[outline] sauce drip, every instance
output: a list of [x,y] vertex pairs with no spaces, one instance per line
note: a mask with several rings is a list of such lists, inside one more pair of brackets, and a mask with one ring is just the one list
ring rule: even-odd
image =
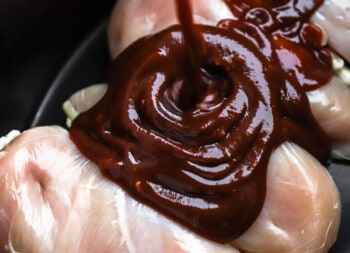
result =
[[[333,73],[329,53],[319,44],[320,31],[307,20],[323,1],[291,1],[226,0],[237,19],[223,20],[216,26],[193,25],[189,11],[180,20],[183,26],[175,25],[149,37],[138,40],[124,51],[114,60],[107,93],[97,105],[77,118],[70,129],[70,136],[82,153],[97,164],[105,175],[122,187],[134,198],[150,206],[203,236],[219,242],[228,242],[240,236],[257,218],[265,201],[267,163],[274,149],[285,141],[292,141],[303,147],[323,162],[328,158],[330,148],[329,140],[312,116],[305,91],[317,88],[329,81]],[[178,13],[183,8],[188,10],[189,2],[178,0]],[[196,74],[192,78],[189,69]]]
[[[177,96],[178,96],[178,106],[185,110],[191,107],[196,105],[197,102],[199,102],[201,96],[205,90],[205,86],[201,79],[200,59],[201,43],[200,33],[196,31],[195,27],[193,24],[192,10],[190,2],[187,0],[177,0],[176,3],[177,11],[177,15],[183,32],[183,36],[185,47],[184,53],[187,55],[183,56],[180,56],[182,61],[184,74],[183,78],[183,82],[181,82]],[[191,85],[184,85],[185,82]]]

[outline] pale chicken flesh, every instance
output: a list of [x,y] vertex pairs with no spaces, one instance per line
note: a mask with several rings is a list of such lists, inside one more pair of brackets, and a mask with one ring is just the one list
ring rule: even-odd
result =
[[350,60],[350,46],[348,42],[350,41],[350,1],[344,0],[325,0],[324,4],[323,4],[313,16],[311,20],[318,25],[323,28],[327,35],[328,41],[330,45],[337,53],[341,55],[349,62]]
[[[268,168],[266,201],[260,215],[253,225],[239,238],[227,245],[217,244],[200,237],[131,198],[119,187],[102,176],[96,166],[81,155],[69,138],[66,131],[58,127],[43,127],[26,131],[0,152],[0,252],[97,252],[288,252],[327,252],[336,238],[340,220],[340,201],[337,189],[332,179],[322,165],[309,154],[294,144],[286,143],[275,150],[271,157]],[[164,6],[164,1],[150,0],[119,0],[113,13],[109,29],[111,54],[113,58],[136,39],[156,32],[176,22],[176,18],[172,2]],[[336,79],[322,89],[309,94],[311,106],[316,118],[329,134],[336,140],[341,140],[342,147],[350,142],[347,131],[350,117],[339,117],[348,108],[349,88],[344,86],[341,80]],[[233,16],[222,1],[194,1],[195,22],[215,25],[219,20]],[[99,86],[104,89],[92,94],[92,100],[87,96],[81,99],[71,100],[68,110],[75,110],[72,117],[89,108],[104,92],[105,87]],[[334,95],[338,90],[343,96]],[[332,101],[337,101],[336,107]],[[132,16],[136,19],[126,18]]]
[[0,252],[51,252],[238,252],[227,245],[217,244],[203,240],[127,196],[124,191],[101,175],[98,168],[91,162],[81,155],[69,138],[67,131],[59,127],[43,127],[31,129],[25,132],[6,148],[0,155]]
[[333,148],[333,156],[336,158],[350,160],[350,109],[350,88],[344,84],[344,83],[339,77],[334,77],[329,84],[314,91],[308,92],[308,96],[313,114],[321,126],[334,141]]
[[99,169],[91,162],[81,155],[69,138],[67,131],[59,127],[39,127],[27,131],[13,141],[0,155],[0,251],[23,252],[177,252],[251,252],[326,252],[335,240],[340,220],[340,202],[337,189],[332,179],[322,165],[306,152],[293,144],[285,143],[275,151],[271,158],[268,170],[266,199],[262,212],[252,227],[237,240],[225,245],[214,243],[200,237],[131,198],[118,186],[101,175]]
[[[171,25],[178,23],[175,10],[175,1],[168,1],[165,5],[163,0],[120,0],[122,1],[117,1],[111,16],[108,34],[109,36],[109,46],[112,59],[133,42],[142,37],[158,32]],[[226,18],[233,18],[233,15],[227,6],[223,1],[203,0],[192,0],[194,22],[196,23],[210,25],[216,25],[219,20]]]

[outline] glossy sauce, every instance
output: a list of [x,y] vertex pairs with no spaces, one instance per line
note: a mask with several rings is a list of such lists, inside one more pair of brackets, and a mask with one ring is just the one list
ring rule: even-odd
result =
[[237,18],[233,20],[223,20],[215,27],[193,25],[189,2],[177,0],[178,10],[187,10],[184,17],[178,12],[182,25],[176,25],[149,37],[141,39],[130,46],[114,60],[107,93],[97,105],[74,120],[70,133],[71,137],[83,154],[96,163],[104,174],[126,190],[130,195],[205,237],[220,242],[231,241],[246,231],[259,215],[265,199],[267,165],[272,151],[284,141],[294,141],[322,161],[327,159],[330,151],[329,140],[312,117],[305,91],[317,88],[329,81],[333,73],[329,52],[320,46],[321,32],[308,22],[309,17],[321,5],[322,1],[291,1],[226,1]]

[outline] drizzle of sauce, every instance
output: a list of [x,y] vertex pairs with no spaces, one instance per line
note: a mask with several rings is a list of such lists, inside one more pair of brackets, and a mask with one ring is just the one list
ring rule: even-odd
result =
[[[200,57],[201,45],[202,40],[200,31],[195,29],[199,27],[194,26],[193,19],[191,4],[188,0],[177,0],[177,14],[180,24],[182,28],[184,44],[185,46],[184,48],[186,56],[181,58],[185,67],[183,69],[184,71],[182,80],[178,90],[178,98],[174,97],[174,101],[178,100],[177,101],[178,106],[185,110],[197,104],[205,91],[207,87],[201,79],[202,78]],[[191,85],[185,85],[185,83],[189,84]]]
[[[203,236],[219,242],[228,242],[240,236],[255,221],[261,210],[265,199],[267,163],[274,149],[285,141],[294,141],[323,162],[327,159],[330,149],[329,140],[312,116],[305,91],[317,88],[329,81],[333,73],[329,54],[320,44],[321,32],[307,20],[321,4],[322,0],[283,1],[235,0],[226,2],[237,19],[220,21],[217,27],[193,25],[189,2],[177,0],[178,13],[182,26],[176,25],[149,37],[140,39],[131,45],[114,60],[107,93],[97,105],[77,118],[70,129],[70,136],[82,153],[97,164],[105,175],[122,187],[134,198],[150,206]],[[180,10],[187,10],[182,18]]]

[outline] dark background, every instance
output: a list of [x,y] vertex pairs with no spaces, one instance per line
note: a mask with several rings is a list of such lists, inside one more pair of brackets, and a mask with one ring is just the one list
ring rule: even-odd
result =
[[12,129],[18,129],[22,130],[28,127],[35,113],[47,90],[66,61],[84,39],[100,22],[108,17],[113,7],[115,0],[103,0],[99,1],[81,0],[0,0],[0,137]]

